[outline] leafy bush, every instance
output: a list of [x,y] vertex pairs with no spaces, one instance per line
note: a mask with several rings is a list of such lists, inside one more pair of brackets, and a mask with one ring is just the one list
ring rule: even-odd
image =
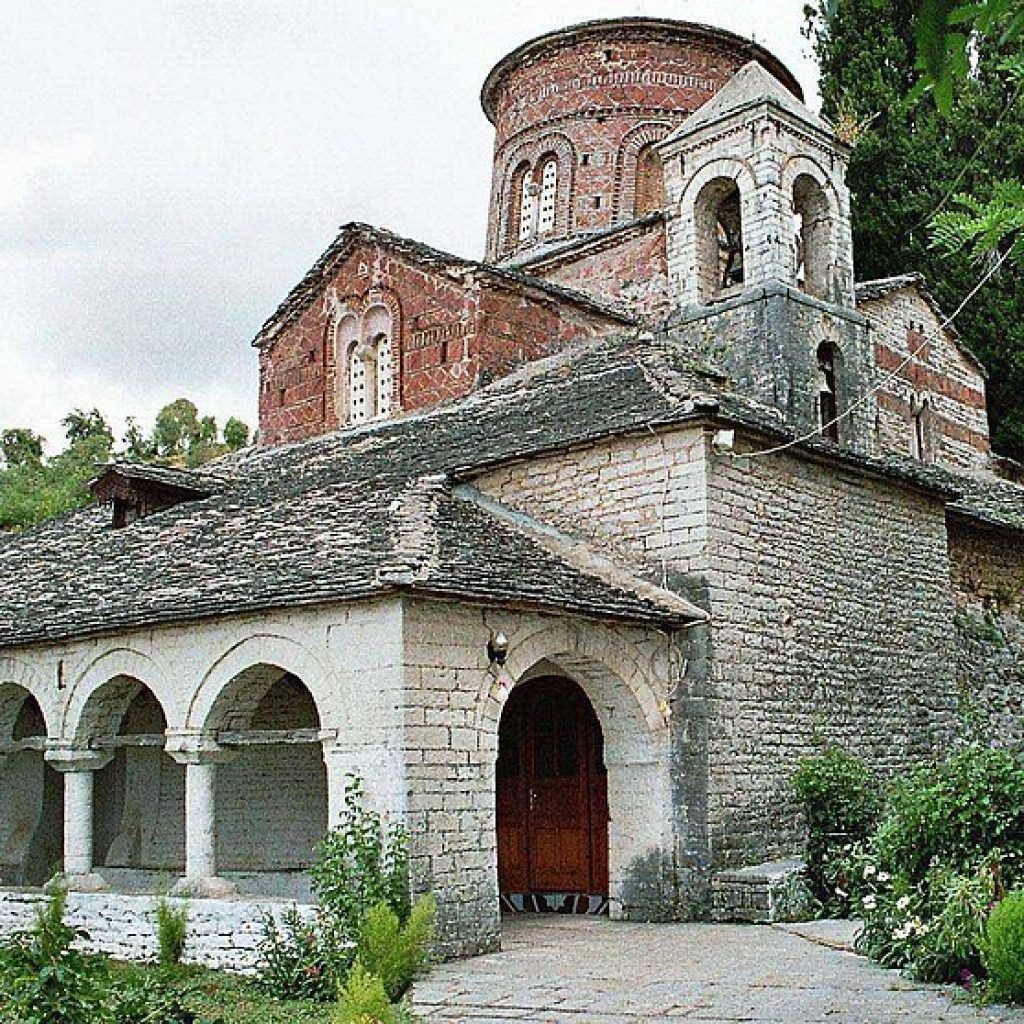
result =
[[822,755],[804,760],[793,777],[792,784],[802,805],[808,828],[807,855],[807,874],[811,891],[827,913],[843,915],[849,912],[851,887],[849,874],[848,855],[857,843],[865,840],[877,822],[882,805],[881,789],[873,774],[861,760],[839,748],[830,748]]
[[988,919],[982,944],[982,959],[989,978],[989,992],[997,999],[1012,1002],[1024,1002],[1024,891],[1016,891],[1003,898],[993,909]]
[[357,960],[345,984],[340,991],[338,1004],[334,1018],[335,1024],[409,1024],[411,1018],[405,1007],[393,1005],[388,997],[383,981],[366,970],[361,963]]
[[257,983],[262,990],[280,999],[329,1001],[335,997],[339,983],[352,961],[354,950],[351,944],[335,943],[333,931],[321,922],[306,920],[293,906],[283,913],[279,921],[270,913],[263,916],[263,934],[260,940]]
[[116,1024],[194,1024],[197,1016],[185,1006],[183,995],[170,986],[159,976],[153,973],[125,975],[114,980],[110,988],[112,1022]]
[[186,940],[188,919],[188,907],[185,903],[175,906],[165,898],[161,898],[156,905],[156,917],[159,952],[159,963],[165,967],[176,965],[182,960]]
[[403,923],[388,904],[381,902],[369,910],[362,924],[357,950],[357,962],[371,974],[380,978],[390,1000],[397,1001],[406,993],[416,975],[427,963],[436,907],[432,896],[423,896],[415,902],[407,920]]
[[82,1024],[110,1021],[106,961],[100,958],[89,957],[73,947],[75,940],[89,938],[85,932],[67,925],[64,920],[67,891],[58,887],[51,891],[45,904],[37,910],[36,922],[32,928],[11,937],[0,950],[0,1002],[19,1024]]
[[904,968],[921,980],[970,982],[984,970],[982,951],[989,909],[1008,887],[1021,882],[1024,859],[1024,761],[1007,752],[971,745],[935,766],[920,769],[894,787],[886,816],[867,846],[853,883],[860,895],[857,907],[865,920],[857,948],[885,965]]
[[[428,938],[432,908],[424,923],[424,909],[406,925],[411,909],[408,878],[408,839],[403,829],[387,826],[380,815],[367,808],[359,780],[349,777],[340,822],[319,845],[311,874],[320,909],[314,922],[305,922],[294,909],[283,916],[280,925],[269,916],[264,919],[258,981],[263,990],[280,998],[332,999],[352,965],[369,910],[379,904],[389,909],[400,924],[398,948],[389,953],[398,961],[412,959],[414,939],[425,933]],[[384,945],[376,952],[384,957]]]
[[941,864],[969,873],[990,858],[991,850],[1003,851],[998,869],[1004,885],[1019,875],[1024,858],[1024,761],[1005,751],[972,745],[937,765],[924,767],[896,785],[890,795],[889,812],[871,844],[880,866],[894,874],[903,873],[916,883],[924,878],[933,865]]
[[379,903],[386,903],[402,921],[408,916],[410,908],[408,869],[407,836],[401,827],[388,828],[380,815],[366,808],[361,785],[358,779],[350,777],[346,787],[345,801],[340,820],[319,845],[316,860],[311,871],[314,891],[324,912],[339,929],[344,938],[356,941],[364,917],[369,909]]

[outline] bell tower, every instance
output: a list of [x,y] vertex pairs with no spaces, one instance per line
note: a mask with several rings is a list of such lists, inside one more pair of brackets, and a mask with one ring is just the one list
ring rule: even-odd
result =
[[667,232],[669,287],[673,308],[672,329],[686,344],[702,348],[744,390],[779,409],[801,432],[818,430],[825,439],[867,451],[872,447],[874,366],[865,318],[856,313],[849,194],[844,180],[849,152],[829,124],[806,107],[760,63],[750,61],[722,89],[657,146],[664,168],[667,207],[671,215]]

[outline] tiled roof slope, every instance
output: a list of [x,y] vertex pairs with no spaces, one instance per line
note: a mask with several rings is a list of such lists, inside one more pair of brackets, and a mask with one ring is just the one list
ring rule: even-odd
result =
[[[460,402],[416,416],[357,427],[296,444],[232,456],[215,465],[225,481],[217,494],[156,513],[121,530],[111,529],[109,508],[93,507],[11,538],[0,546],[0,648],[162,622],[373,595],[394,589],[564,609],[578,613],[668,624],[691,617],[675,595],[615,581],[574,564],[539,538],[454,495],[449,484],[493,464],[675,422],[706,419],[746,426],[773,440],[791,437],[777,412],[729,391],[720,377],[697,366],[671,341],[624,339],[585,346],[530,365]],[[907,460],[883,461],[840,452],[828,444],[802,445],[803,452],[953,498],[961,488],[954,475]],[[1019,528],[1024,489],[984,488],[986,521]],[[981,506],[983,484],[960,502],[964,515]]]

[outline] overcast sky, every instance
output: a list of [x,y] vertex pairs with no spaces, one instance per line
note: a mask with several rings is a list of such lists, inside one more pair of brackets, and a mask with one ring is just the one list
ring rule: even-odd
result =
[[261,324],[347,220],[372,222],[462,255],[479,258],[483,251],[493,135],[477,99],[485,74],[506,52],[533,36],[582,20],[629,15],[664,16],[716,25],[758,40],[782,58],[812,94],[816,74],[801,33],[803,0],[739,3],[639,0],[241,0],[5,0],[0,85],[0,428],[25,425],[45,435],[51,455],[63,446],[60,418],[73,407],[99,407],[119,433],[129,413],[149,424],[160,405],[184,395],[222,422],[232,414],[256,425],[256,355],[249,343]]

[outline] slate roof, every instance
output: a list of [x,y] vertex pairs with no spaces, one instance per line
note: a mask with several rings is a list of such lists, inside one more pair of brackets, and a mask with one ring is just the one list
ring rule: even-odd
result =
[[[6,540],[0,547],[0,647],[113,631],[147,624],[362,597],[398,590],[670,625],[703,615],[676,595],[631,578],[625,571],[610,575],[573,562],[559,547],[457,495],[454,485],[495,464],[688,420],[740,425],[776,442],[793,437],[777,411],[730,391],[722,377],[697,365],[671,340],[632,337],[591,344],[534,363],[457,403],[421,414],[360,426],[282,447],[248,450],[212,464],[223,480],[219,493],[164,510],[116,531],[108,507],[91,507]],[[1024,489],[984,486],[908,459],[875,460],[820,442],[800,447],[807,456],[838,463],[946,498],[960,498],[959,511],[989,523],[1021,528]]]
[[532,290],[613,320],[622,325],[634,325],[636,319],[617,307],[599,301],[583,293],[510,268],[479,262],[439,250],[420,242],[371,225],[351,222],[342,226],[334,240],[263,325],[251,343],[258,348],[272,343],[282,330],[297,319],[307,308],[323,294],[324,287],[358,243],[382,246],[404,256],[412,262],[450,276],[460,276],[470,273],[481,275],[495,285]]

